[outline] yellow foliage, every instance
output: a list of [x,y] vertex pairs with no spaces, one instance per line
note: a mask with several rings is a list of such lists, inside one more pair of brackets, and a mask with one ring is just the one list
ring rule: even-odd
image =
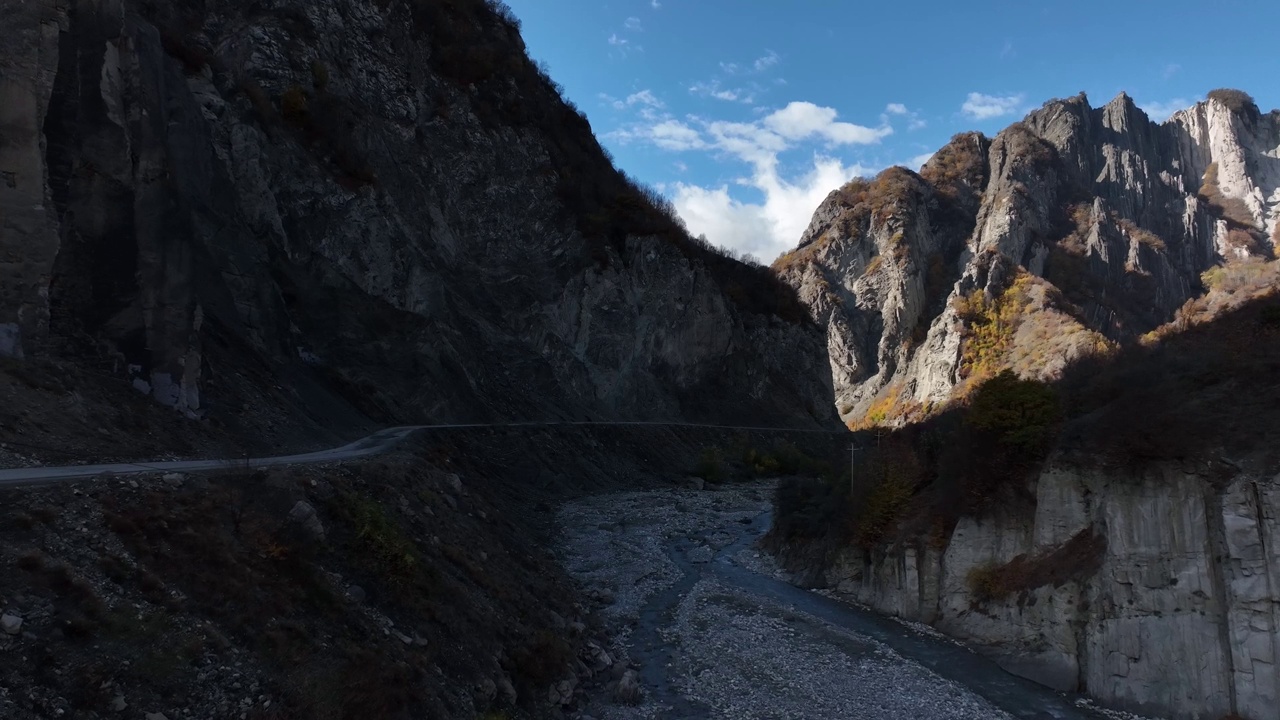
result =
[[1023,272],[1009,288],[999,296],[989,300],[982,290],[976,290],[966,297],[959,297],[954,301],[958,317],[967,325],[962,347],[962,354],[960,371],[963,378],[976,380],[992,376],[1008,365],[1008,355],[1019,320],[1026,306],[1027,292],[1031,284],[1031,277]]

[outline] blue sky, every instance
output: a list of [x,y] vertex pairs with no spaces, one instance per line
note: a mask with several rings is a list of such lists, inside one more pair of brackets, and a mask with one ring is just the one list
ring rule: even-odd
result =
[[1046,100],[1086,91],[1096,107],[1124,90],[1158,119],[1194,103],[1213,87],[1237,87],[1253,94],[1264,111],[1280,104],[1280,2],[1232,0],[1153,0],[978,2],[900,0],[877,3],[816,0],[506,0],[522,23],[531,57],[545,63],[625,171],[669,195],[694,233],[768,261],[795,245],[814,208],[828,192],[849,179],[898,164],[914,168],[957,132],[976,129],[992,135]]

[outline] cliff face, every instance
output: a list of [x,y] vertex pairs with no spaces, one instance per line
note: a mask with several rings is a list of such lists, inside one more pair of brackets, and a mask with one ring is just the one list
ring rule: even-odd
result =
[[1280,697],[1280,599],[1277,508],[1280,504],[1280,454],[1272,436],[1280,421],[1280,294],[1275,262],[1244,264],[1247,285],[1216,285],[1152,341],[1081,361],[1053,383],[1030,382],[1005,371],[976,389],[963,405],[902,428],[856,434],[852,472],[839,482],[793,481],[780,485],[769,542],[798,582],[815,585],[890,614],[927,623],[994,654],[1008,670],[1063,690],[1081,690],[1114,707],[1177,720],[1274,717]]
[[1080,357],[1135,338],[1168,323],[1186,302],[1204,293],[1200,275],[1216,265],[1273,256],[1276,242],[1280,140],[1280,113],[1261,114],[1248,98],[1216,92],[1213,97],[1157,126],[1123,94],[1101,108],[1091,108],[1084,96],[1052,101],[989,141],[975,134],[959,135],[928,162],[919,175],[894,167],[870,183],[856,181],[829,196],[816,213],[797,250],[779,260],[777,266],[827,330],[838,410],[850,423],[900,422],[964,392],[973,381],[1008,366],[1029,377],[1051,378]]
[[515,24],[497,5],[471,1],[439,4],[334,0],[313,3],[38,1],[0,4],[7,39],[0,51],[0,335],[0,355],[48,354],[129,369],[131,382],[160,401],[193,415],[246,401],[220,390],[232,374],[266,365],[276,377],[314,376],[378,419],[453,419],[489,417],[770,418],[780,423],[822,423],[831,418],[829,372],[818,331],[784,310],[786,295],[763,273],[708,255],[606,161],[584,118],[560,100],[552,83],[527,58]]
[[[989,647],[1011,671],[1064,690],[1085,690],[1111,705],[1170,717],[1215,720],[1232,712],[1247,718],[1273,717],[1280,677],[1275,658],[1280,647],[1280,619],[1274,599],[1280,596],[1274,551],[1280,530],[1274,510],[1280,502],[1280,477],[1242,473],[1224,479],[1214,468],[1165,464],[1129,476],[1063,464],[1045,470],[1035,483],[1036,510],[1032,516],[1004,515],[959,521],[945,548],[898,548],[874,557],[848,549],[821,576],[840,595],[908,619],[930,622],[948,634]],[[982,573],[1009,572],[1061,574],[1060,578],[1006,598],[988,599],[979,594]]]

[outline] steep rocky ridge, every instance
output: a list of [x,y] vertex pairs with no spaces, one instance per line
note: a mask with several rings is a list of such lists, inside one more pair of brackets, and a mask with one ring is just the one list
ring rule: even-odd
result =
[[974,381],[1010,366],[1026,377],[1051,378],[1082,357],[1134,340],[1172,320],[1179,308],[1205,291],[1200,275],[1215,266],[1273,257],[1278,219],[1277,158],[1280,153],[1280,112],[1262,114],[1244,93],[1216,90],[1209,99],[1156,125],[1124,93],[1103,107],[1092,108],[1084,95],[1052,101],[989,141],[977,134],[961,134],[929,160],[919,174],[893,167],[871,182],[857,181],[831,194],[820,206],[797,248],[775,264],[827,330],[838,411],[851,424],[899,423],[966,393]]
[[500,5],[471,0],[435,3],[338,0],[307,3],[12,1],[0,5],[6,40],[0,51],[0,124],[0,354],[70,358],[115,375],[193,417],[235,408],[255,399],[228,380],[250,369],[289,386],[308,378],[311,393],[291,401],[312,416],[362,413],[380,421],[503,417],[750,418],[812,425],[829,419],[830,376],[819,336],[768,272],[719,257],[690,239],[663,205],[610,166],[586,122],[527,57],[515,23]]
[[1275,262],[1255,266],[1265,273],[1237,287],[1218,284],[1149,343],[1082,360],[1049,386],[1003,374],[976,389],[969,404],[891,432],[861,433],[853,476],[839,483],[793,483],[779,492],[771,544],[799,583],[832,589],[837,595],[903,618],[922,621],[986,649],[1019,673],[1058,688],[1083,690],[1112,706],[1182,720],[1217,720],[1227,715],[1257,720],[1274,716],[1280,685],[1276,539],[1280,457],[1270,430],[1280,424],[1280,299]]

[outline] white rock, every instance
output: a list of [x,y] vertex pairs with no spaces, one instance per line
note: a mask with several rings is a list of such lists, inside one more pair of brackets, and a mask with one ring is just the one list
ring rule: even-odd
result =
[[23,624],[23,617],[6,614],[0,617],[0,630],[3,630],[6,634],[13,635],[18,635],[21,631]]

